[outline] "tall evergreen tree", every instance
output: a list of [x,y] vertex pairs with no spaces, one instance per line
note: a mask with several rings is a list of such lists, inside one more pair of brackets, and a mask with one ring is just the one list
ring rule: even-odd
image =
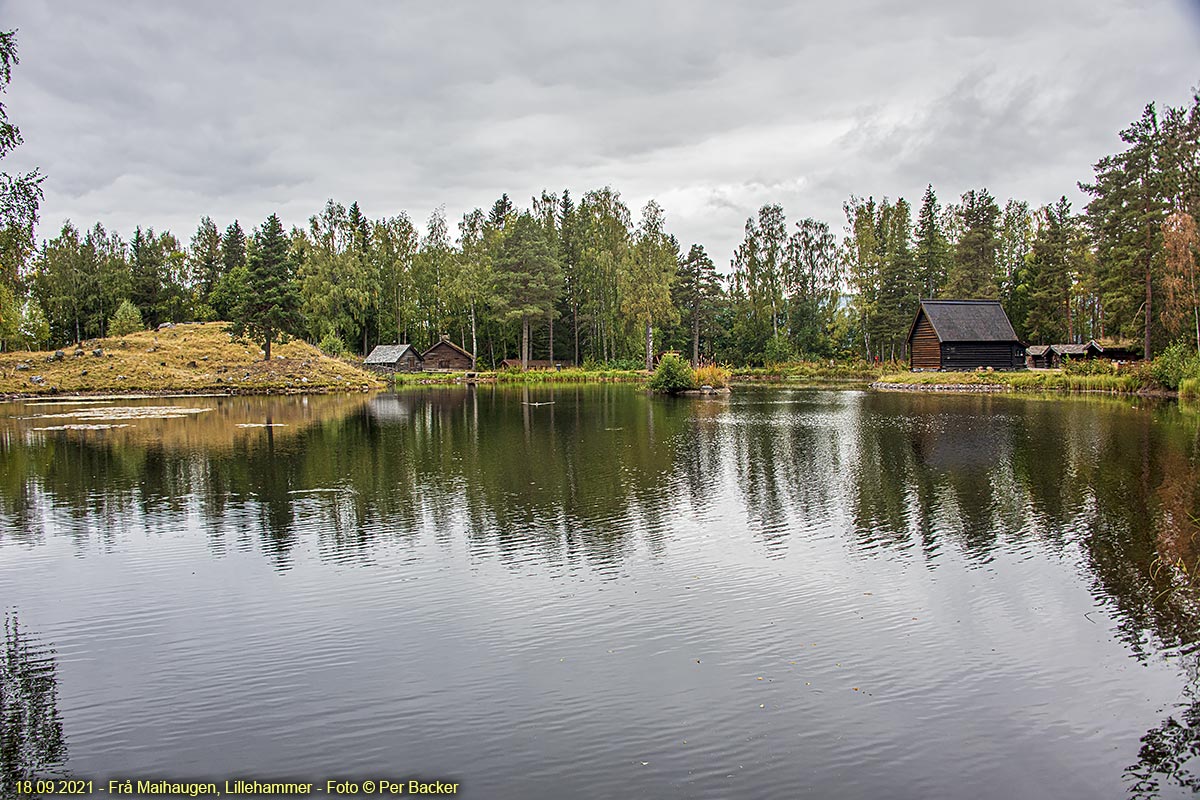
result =
[[1093,197],[1086,209],[1088,224],[1095,243],[1102,310],[1101,326],[1107,325],[1108,332],[1126,336],[1142,335],[1144,358],[1151,358],[1156,329],[1156,289],[1161,283],[1164,260],[1162,246],[1162,225],[1167,208],[1164,177],[1159,168],[1160,129],[1155,104],[1148,104],[1139,119],[1119,134],[1128,146],[1123,152],[1103,158],[1096,164],[1094,183],[1079,186]]
[[190,245],[188,255],[191,278],[195,288],[195,307],[200,310],[199,316],[210,319],[213,315],[211,297],[223,273],[224,264],[221,249],[222,239],[217,227],[210,217],[205,216],[201,219]]
[[247,336],[263,345],[264,360],[270,360],[272,342],[285,340],[287,336],[298,331],[301,323],[299,294],[289,250],[289,243],[277,214],[271,214],[256,233],[253,251],[249,259],[246,291],[239,300],[232,329],[235,336]]
[[519,321],[521,328],[520,356],[523,368],[527,368],[530,358],[530,327],[532,320],[544,318],[551,310],[561,290],[562,278],[550,246],[540,225],[529,212],[523,212],[513,222],[496,263],[497,283],[496,308],[499,316],[506,321]]
[[706,331],[717,310],[716,306],[721,294],[720,278],[711,259],[701,244],[692,244],[686,257],[680,261],[676,281],[677,292],[676,299],[677,306],[684,314],[691,340],[691,359],[693,366],[699,366],[701,355],[701,335]]
[[933,188],[930,183],[926,189],[916,223],[914,261],[920,296],[926,299],[937,298],[946,280],[950,258],[950,246],[941,222],[941,210]]
[[999,299],[996,259],[998,240],[998,224],[1001,212],[993,197],[986,189],[968,191],[962,196],[959,210],[962,232],[955,245],[953,261],[950,266],[945,291],[946,297],[966,299]]

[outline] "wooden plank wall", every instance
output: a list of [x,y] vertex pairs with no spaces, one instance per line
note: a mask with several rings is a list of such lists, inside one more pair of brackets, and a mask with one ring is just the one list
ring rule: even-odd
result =
[[924,311],[921,311],[909,343],[912,369],[940,369],[942,365],[940,343],[936,334]]

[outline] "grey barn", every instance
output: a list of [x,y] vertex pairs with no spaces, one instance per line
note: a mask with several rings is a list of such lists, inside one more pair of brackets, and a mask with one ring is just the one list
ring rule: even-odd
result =
[[415,348],[408,344],[398,344],[396,345],[382,345],[376,346],[364,361],[364,366],[371,370],[384,373],[407,372],[422,371],[424,360],[422,356]]

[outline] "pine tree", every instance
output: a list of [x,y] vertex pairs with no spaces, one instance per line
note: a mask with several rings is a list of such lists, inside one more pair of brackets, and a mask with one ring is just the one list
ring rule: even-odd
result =
[[1140,119],[1119,134],[1128,147],[1121,153],[1103,158],[1095,166],[1095,181],[1091,184],[1080,184],[1080,188],[1093,196],[1086,209],[1088,224],[1095,243],[1102,310],[1109,332],[1132,336],[1141,333],[1145,358],[1150,359],[1157,329],[1155,315],[1157,309],[1155,287],[1161,284],[1164,261],[1162,246],[1162,226],[1167,208],[1164,177],[1159,168],[1160,129],[1155,104],[1148,104]]
[[700,365],[701,337],[715,314],[715,304],[721,293],[720,280],[712,261],[701,244],[692,244],[686,257],[680,261],[676,281],[677,292],[676,299],[677,306],[684,313],[691,339],[691,362],[694,367]]
[[986,189],[968,191],[962,196],[959,214],[963,231],[954,248],[954,258],[949,270],[945,291],[946,297],[968,299],[997,299],[999,295],[996,262],[1000,210],[994,199]]
[[549,313],[561,291],[562,276],[541,227],[529,212],[523,212],[512,223],[496,263],[496,309],[499,317],[506,322],[520,321],[521,327],[520,356],[523,368],[527,368],[530,357],[530,325],[532,320],[542,318]]
[[278,216],[272,213],[256,233],[255,245],[249,261],[246,290],[238,302],[232,331],[235,336],[246,336],[263,344],[264,360],[271,360],[271,343],[282,340],[299,329],[301,322],[299,311],[300,300],[289,250],[289,243]]
[[926,299],[937,298],[946,280],[950,256],[950,246],[940,220],[941,211],[933,188],[930,183],[926,189],[918,216],[915,233],[915,246],[914,261],[920,296]]
[[216,225],[210,217],[204,216],[200,221],[196,232],[192,238],[188,254],[188,261],[195,293],[194,306],[200,310],[198,317],[210,318],[212,312],[212,295],[223,273],[222,242],[221,235]]

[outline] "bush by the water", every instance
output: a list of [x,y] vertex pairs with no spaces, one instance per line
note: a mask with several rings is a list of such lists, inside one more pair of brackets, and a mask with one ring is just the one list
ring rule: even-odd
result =
[[694,379],[697,386],[711,386],[715,388],[722,388],[728,385],[730,374],[729,370],[723,368],[715,365],[705,365],[698,368],[694,371]]
[[1155,381],[1170,389],[1179,389],[1183,381],[1192,378],[1200,378],[1200,355],[1188,344],[1178,342],[1169,346],[1152,361],[1151,374]]
[[696,376],[689,363],[679,355],[668,353],[662,357],[655,371],[648,382],[648,386],[652,391],[672,394],[685,390],[696,388]]
[[1069,375],[1111,375],[1116,373],[1116,367],[1113,362],[1105,359],[1073,359],[1067,358],[1063,366],[1064,372]]
[[328,355],[335,357],[344,357],[347,353],[347,349],[342,339],[336,334],[332,332],[328,332],[321,340],[318,346],[320,350]]
[[108,332],[109,336],[123,336],[143,330],[144,324],[139,308],[129,300],[123,300],[110,320]]

